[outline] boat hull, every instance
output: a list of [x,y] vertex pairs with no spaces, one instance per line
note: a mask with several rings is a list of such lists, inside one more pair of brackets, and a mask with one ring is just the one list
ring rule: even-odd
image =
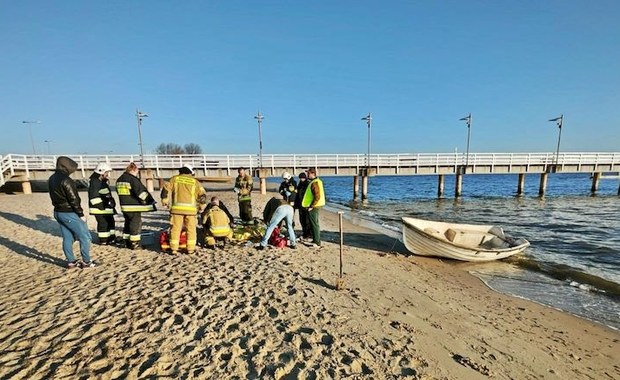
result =
[[[403,241],[407,249],[416,255],[441,257],[463,261],[478,262],[498,260],[523,252],[530,244],[524,239],[519,239],[520,244],[506,248],[489,249],[479,246],[468,247],[463,245],[455,244],[442,237],[443,233],[449,228],[456,228],[460,231],[470,232],[474,234],[487,234],[494,226],[457,224],[429,221],[411,218],[403,218]],[[440,233],[430,234],[424,230],[433,230]]]

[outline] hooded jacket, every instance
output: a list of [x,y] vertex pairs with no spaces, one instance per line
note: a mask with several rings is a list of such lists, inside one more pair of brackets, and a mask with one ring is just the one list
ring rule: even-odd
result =
[[55,212],[73,212],[77,214],[81,217],[85,215],[81,206],[81,200],[78,193],[76,184],[69,176],[77,170],[78,164],[68,157],[60,156],[57,160],[55,173],[49,178],[48,183],[49,193]]

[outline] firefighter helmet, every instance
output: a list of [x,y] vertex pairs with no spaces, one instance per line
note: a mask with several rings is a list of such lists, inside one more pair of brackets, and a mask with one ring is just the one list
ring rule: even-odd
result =
[[112,170],[111,166],[107,163],[99,163],[95,169],[95,173],[103,175],[104,174],[107,172],[113,171]]

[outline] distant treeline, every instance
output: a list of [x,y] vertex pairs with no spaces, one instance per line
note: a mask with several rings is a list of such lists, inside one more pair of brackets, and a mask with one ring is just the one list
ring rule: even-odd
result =
[[202,148],[198,144],[192,143],[185,144],[184,146],[174,143],[161,143],[155,150],[155,154],[203,154]]

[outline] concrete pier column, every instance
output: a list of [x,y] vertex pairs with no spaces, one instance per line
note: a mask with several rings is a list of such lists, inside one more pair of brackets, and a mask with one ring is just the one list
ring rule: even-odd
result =
[[29,177],[25,175],[21,175],[14,178],[13,181],[19,182],[21,185],[21,187],[23,194],[32,194],[32,189],[31,184],[29,180]]
[[362,201],[369,199],[368,198],[368,176],[366,175],[367,176],[362,176],[362,197],[361,195]]
[[146,178],[146,187],[148,192],[150,193],[154,192],[154,179],[152,178]]
[[592,180],[591,193],[595,194],[598,190],[601,174],[600,172],[595,172],[594,174],[593,172]]
[[357,175],[353,177],[353,200],[357,200],[359,192],[359,175],[358,177]]
[[460,197],[462,192],[462,180],[463,174],[459,171],[458,173],[457,171],[455,182],[455,197]]
[[547,183],[548,173],[541,173],[539,191],[539,196],[544,196],[545,192],[546,192]]
[[268,175],[268,169],[260,168],[262,169],[256,169],[255,173],[255,177],[259,177],[260,189],[260,193],[263,195],[267,194],[266,193],[266,178]]
[[163,189],[164,185],[164,181],[165,182],[163,178],[159,177],[158,180],[158,190],[159,190]]
[[518,178],[517,196],[523,196],[524,192],[525,178],[525,173],[519,173]]
[[445,175],[441,174],[439,175],[438,176],[438,185],[437,192],[438,198],[441,198],[444,194],[444,176]]

